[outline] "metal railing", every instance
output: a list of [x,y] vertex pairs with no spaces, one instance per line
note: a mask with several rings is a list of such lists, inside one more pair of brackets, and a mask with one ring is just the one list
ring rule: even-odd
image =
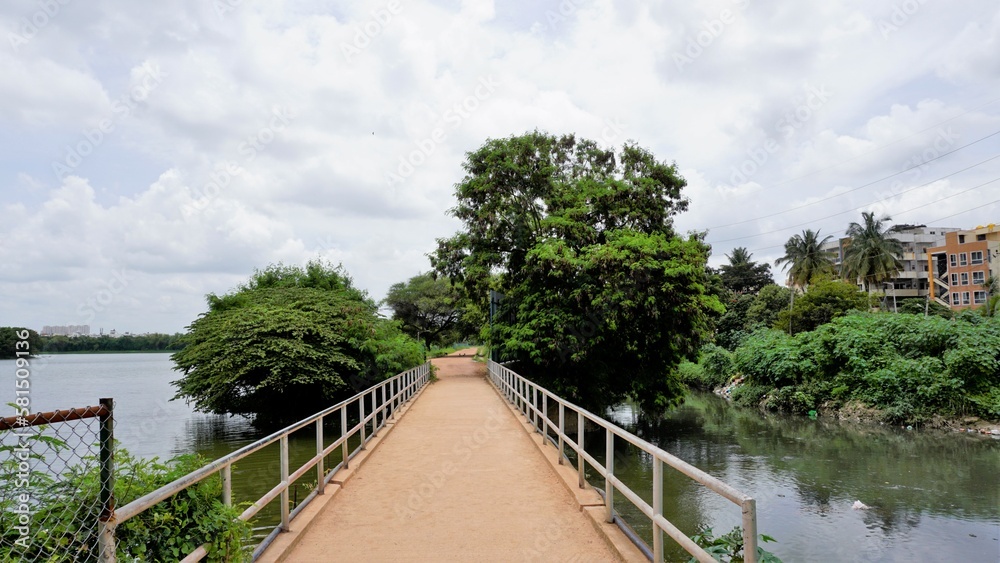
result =
[[[214,461],[203,467],[117,509],[102,530],[102,544],[110,546],[101,561],[114,562],[114,535],[116,526],[193,485],[217,473],[221,473],[223,488],[223,503],[232,505],[232,467],[234,463],[274,443],[279,441],[280,482],[240,514],[240,520],[247,521],[272,501],[280,497],[280,522],[254,550],[253,559],[258,558],[278,534],[289,529],[289,524],[312,499],[324,493],[325,486],[340,468],[348,468],[350,460],[392,419],[399,408],[406,403],[429,381],[430,363],[425,363],[375,385],[341,402]],[[315,423],[316,441],[316,454],[296,470],[289,472],[289,434]],[[290,510],[289,488],[291,484],[314,468],[316,472],[317,485],[294,510]],[[323,428],[324,418],[339,414],[341,435],[329,445],[324,446]],[[324,459],[338,448],[342,449],[342,462],[328,470],[324,466]],[[207,545],[202,545],[181,560],[185,562],[199,561],[207,555]],[[358,422],[348,428],[348,407],[358,408]],[[350,452],[348,442],[355,435],[360,435],[360,444]],[[370,436],[367,429],[369,421],[372,427]]]
[[[663,464],[666,464],[732,502],[741,508],[744,546],[744,560],[748,563],[757,563],[757,528],[755,499],[654,445],[586,410],[567,401],[500,364],[490,360],[487,365],[491,381],[509,402],[521,411],[539,433],[548,439],[550,430],[555,431],[560,465],[565,462],[564,449],[567,445],[576,454],[580,488],[586,487],[585,464],[589,464],[605,480],[604,497],[607,523],[615,522],[614,498],[618,492],[651,520],[653,531],[652,559],[658,563],[664,562],[663,536],[665,532],[699,561],[709,563],[717,561],[663,516]],[[653,463],[652,505],[646,502],[615,475],[614,458],[614,444],[616,436],[652,456]],[[604,429],[606,446],[604,464],[592,456],[584,449],[584,429],[587,422]],[[573,440],[565,432],[566,409],[577,412],[576,436]],[[558,421],[548,418],[549,405],[553,402],[558,405]]]

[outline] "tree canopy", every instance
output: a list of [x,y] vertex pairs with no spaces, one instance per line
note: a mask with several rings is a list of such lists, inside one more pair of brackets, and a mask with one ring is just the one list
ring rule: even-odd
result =
[[793,286],[804,288],[817,279],[834,272],[834,264],[830,254],[822,250],[822,246],[833,237],[828,235],[820,240],[820,232],[806,229],[801,235],[797,234],[792,236],[785,244],[785,255],[775,261],[775,266],[785,264],[784,269],[788,269],[789,280]]
[[378,316],[376,303],[355,287],[343,269],[313,261],[305,267],[274,265],[254,273],[250,280],[225,296],[207,295],[209,310],[193,322],[184,337],[187,347],[171,356],[183,377],[173,383],[179,388],[175,399],[186,399],[200,411],[244,415],[266,424],[298,420],[347,397],[377,381],[422,363],[420,345],[402,333],[397,323]]
[[836,280],[824,280],[815,283],[809,291],[795,301],[791,309],[783,309],[778,313],[774,328],[796,333],[813,330],[853,310],[866,311],[870,308],[870,297],[852,284]]
[[[0,359],[10,359],[20,357],[33,357],[42,352],[42,341],[40,336],[36,331],[22,327],[0,327]],[[27,338],[20,338],[23,336],[27,336]],[[20,356],[17,352],[21,352]]]
[[758,263],[751,260],[752,254],[744,247],[736,247],[727,257],[730,263],[720,266],[720,273],[724,286],[731,291],[741,294],[755,294],[763,287],[773,283],[770,265],[766,263]]
[[463,319],[465,302],[459,290],[445,277],[436,277],[429,272],[412,277],[406,282],[397,283],[390,287],[382,303],[393,310],[393,319],[399,321],[404,332],[424,342],[427,346],[452,344],[469,335],[470,331]]
[[537,132],[489,141],[466,156],[464,178],[456,187],[457,206],[450,212],[463,223],[463,229],[449,239],[440,239],[431,260],[437,270],[462,284],[467,294],[485,311],[491,290],[500,294],[499,310],[484,327],[483,338],[526,376],[589,405],[610,404],[628,395],[647,405],[666,405],[680,398],[684,389],[673,374],[682,358],[693,357],[710,330],[709,312],[722,313],[722,304],[705,290],[708,247],[699,235],[677,236],[671,218],[688,206],[681,192],[686,183],[673,165],[660,162],[647,150],[627,142],[618,153],[572,135],[558,137]]
[[867,291],[872,292],[879,283],[894,278],[902,267],[901,259],[903,251],[902,243],[892,236],[893,229],[884,227],[885,223],[891,220],[890,216],[875,217],[874,212],[862,212],[862,223],[851,222],[845,235],[850,239],[845,250],[843,269],[844,278],[850,280],[860,280]]

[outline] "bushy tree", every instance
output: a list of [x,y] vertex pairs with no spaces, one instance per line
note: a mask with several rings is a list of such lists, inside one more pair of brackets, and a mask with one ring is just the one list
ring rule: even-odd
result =
[[852,310],[863,311],[870,309],[870,297],[858,289],[855,285],[835,280],[824,280],[814,284],[810,290],[795,301],[791,309],[783,309],[778,315],[773,328],[797,333],[812,330]]
[[773,284],[773,280],[769,264],[751,261],[752,255],[745,247],[736,247],[731,253],[725,256],[729,259],[729,264],[723,264],[720,268],[721,279],[725,287],[736,294],[755,294],[766,285]]
[[772,284],[763,287],[752,301],[745,314],[745,328],[749,331],[764,327],[772,327],[776,322],[779,314],[783,311],[789,309],[791,302],[792,289]]
[[674,166],[657,161],[651,153],[629,142],[616,153],[591,141],[536,132],[504,139],[493,139],[466,156],[466,177],[456,186],[457,206],[451,211],[464,225],[453,238],[441,239],[432,260],[437,270],[462,284],[466,291],[486,311],[491,289],[502,296],[499,309],[482,333],[493,348],[502,350],[505,359],[516,360],[518,372],[589,405],[609,404],[631,395],[646,405],[666,405],[678,399],[684,391],[674,374],[682,358],[693,358],[710,329],[709,312],[723,312],[718,299],[706,293],[706,264],[709,248],[699,235],[677,236],[671,217],[688,206],[681,193],[685,183]]
[[469,327],[463,320],[465,309],[465,301],[458,290],[447,278],[434,276],[429,272],[412,277],[406,282],[397,283],[390,287],[383,304],[393,310],[393,319],[399,321],[404,332],[424,342],[427,346],[451,344],[471,334]]
[[775,266],[785,264],[784,269],[788,269],[789,280],[793,286],[803,288],[816,280],[833,273],[834,265],[831,253],[822,250],[822,246],[833,237],[828,235],[820,240],[820,232],[807,229],[800,235],[793,235],[785,244],[785,255],[775,261]]
[[[36,331],[22,327],[0,327],[0,359],[4,359],[32,357],[42,352],[42,340],[40,336]],[[26,339],[21,337],[26,335]]]
[[879,283],[894,278],[902,267],[901,259],[903,251],[902,243],[892,236],[893,230],[883,225],[892,219],[888,215],[876,218],[874,212],[862,212],[862,223],[852,222],[849,226],[846,233],[850,240],[845,249],[843,272],[845,279],[861,281],[865,289],[870,293],[876,289]]
[[322,409],[379,380],[419,364],[423,355],[417,342],[403,335],[397,323],[379,317],[376,304],[357,288],[342,269],[313,261],[304,268],[278,265],[256,272],[247,283],[222,296],[208,295],[209,310],[191,324],[185,337],[188,346],[171,356],[183,377],[173,383],[179,388],[175,398],[188,400],[200,411],[244,415],[264,424],[297,420]]

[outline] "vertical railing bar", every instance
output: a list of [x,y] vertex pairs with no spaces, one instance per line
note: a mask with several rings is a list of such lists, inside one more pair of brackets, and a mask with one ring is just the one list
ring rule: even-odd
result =
[[606,520],[609,524],[614,522],[614,506],[613,502],[614,496],[614,486],[611,478],[614,473],[614,434],[610,429],[605,428],[606,437],[605,484],[605,494]]
[[343,440],[341,448],[342,450],[342,462],[345,469],[349,468],[349,450],[347,436],[347,405],[345,404],[340,408],[341,416],[341,437]]
[[750,498],[743,501],[741,506],[742,510],[744,551],[744,561],[747,563],[757,563],[757,532],[756,503],[755,499]]
[[563,402],[559,400],[558,422],[559,426],[558,431],[558,462],[560,465],[564,465],[564,439],[563,437],[565,433],[565,411]]
[[548,431],[549,421],[548,414],[547,401],[548,397],[547,393],[543,392],[542,395],[542,414],[543,418],[542,420],[543,430],[542,432],[543,436],[543,440],[542,444],[545,445],[548,441]]
[[223,504],[226,506],[232,506],[232,477],[231,464],[227,464],[221,469],[221,473],[223,492],[222,490]]
[[657,456],[653,456],[653,511],[654,517],[652,526],[653,534],[653,541],[654,563],[663,563],[664,559],[663,546],[663,531],[657,523],[655,516],[663,516],[663,493],[662,462]]
[[280,524],[281,530],[287,532],[289,529],[289,485],[288,481],[289,471],[289,458],[288,435],[287,433],[280,436],[280,476],[281,482],[284,486],[280,496],[280,512],[281,522]]
[[360,443],[360,449],[365,451],[366,447],[367,436],[366,427],[367,423],[365,420],[365,397],[363,394],[359,399],[359,412],[360,434],[361,438]]
[[584,455],[584,416],[581,410],[577,410],[577,467],[579,479],[579,488],[585,488]]
[[321,495],[325,493],[325,468],[323,452],[325,448],[323,422],[324,416],[319,416],[316,421],[316,451],[318,456],[320,456],[316,466],[317,472],[317,494]]

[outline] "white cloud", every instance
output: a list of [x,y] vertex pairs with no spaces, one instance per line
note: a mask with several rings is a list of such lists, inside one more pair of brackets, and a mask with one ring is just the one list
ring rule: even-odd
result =
[[[389,285],[429,268],[425,254],[459,225],[446,214],[465,154],[486,140],[535,129],[576,134],[615,146],[631,138],[666,161],[676,161],[689,181],[690,210],[676,220],[680,230],[708,228],[717,261],[734,246],[747,246],[760,260],[778,257],[781,244],[805,222],[833,235],[874,201],[907,222],[927,222],[1000,198],[995,184],[942,200],[1000,175],[997,160],[927,186],[921,185],[990,157],[997,144],[984,142],[931,162],[927,159],[1000,129],[1000,103],[988,104],[1000,85],[1000,7],[984,0],[956,6],[928,3],[903,19],[889,7],[852,0],[813,6],[723,0],[629,5],[606,0],[549,2],[470,0],[452,3],[367,1],[342,6],[321,2],[244,2],[223,13],[194,0],[144,4],[105,0],[89,6],[72,3],[17,49],[0,50],[0,137],[9,157],[0,163],[5,222],[0,223],[0,305],[7,323],[34,325],[80,323],[82,303],[94,326],[124,330],[179,330],[203,310],[205,292],[225,292],[270,262],[299,263],[317,255],[345,265],[358,284],[378,299]],[[115,126],[68,175],[53,177],[50,163],[85,138],[81,131],[111,117]],[[163,76],[125,119],[115,117],[114,104],[149,77],[151,68]],[[99,311],[87,304],[123,267],[130,277],[127,287]],[[997,221],[998,207],[971,210],[946,221],[958,226]],[[3,6],[0,23],[15,31],[29,7]],[[856,190],[917,163],[917,170]]]

